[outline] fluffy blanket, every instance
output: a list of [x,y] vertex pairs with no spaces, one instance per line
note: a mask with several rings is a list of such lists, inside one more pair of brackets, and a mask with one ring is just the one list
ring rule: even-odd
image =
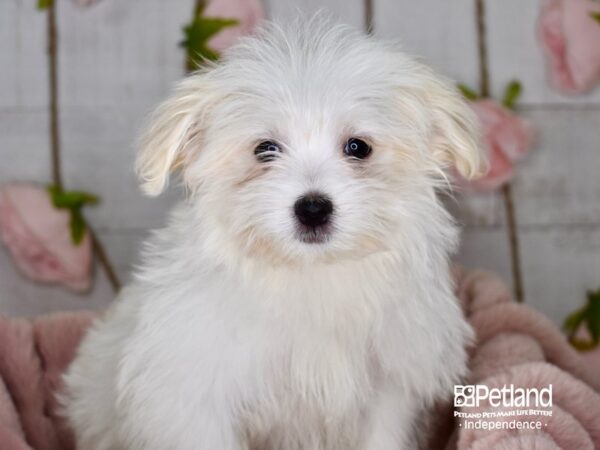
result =
[[60,385],[60,375],[70,363],[79,342],[93,318],[93,314],[77,313],[62,313],[33,320],[0,318],[0,450],[69,450],[74,448],[71,435],[57,415],[57,406],[54,395]]
[[[552,417],[518,416],[517,420],[541,420],[546,424],[539,430],[499,429],[495,430],[467,429],[465,419],[455,419],[455,412],[474,414],[502,410],[485,403],[478,406],[454,409],[452,404],[440,405],[435,415],[431,431],[430,449],[493,449],[504,450],[547,449],[582,450],[600,448],[600,378],[568,344],[562,334],[547,318],[528,307],[513,302],[505,286],[493,275],[483,272],[464,273],[457,269],[457,293],[466,315],[476,331],[477,342],[471,351],[471,378],[467,383],[498,387],[511,384],[523,388],[553,386]],[[54,394],[60,387],[60,375],[68,365],[84,332],[93,319],[93,314],[63,313],[31,320],[0,318],[0,450],[70,450],[74,448],[71,434],[58,415]],[[507,415],[505,421],[515,419]]]
[[471,352],[470,365],[471,373],[469,384],[485,385],[490,388],[499,388],[512,385],[516,388],[545,388],[552,384],[552,407],[547,409],[553,414],[549,417],[530,414],[515,416],[510,415],[511,410],[531,410],[531,408],[493,407],[487,401],[477,406],[464,407],[456,410],[476,418],[478,414],[507,412],[506,416],[490,420],[497,424],[504,421],[539,421],[543,424],[540,430],[497,429],[493,430],[465,428],[467,419],[460,419],[454,423],[453,436],[447,444],[446,449],[456,448],[460,450],[512,450],[539,449],[592,450],[600,448],[600,378],[582,356],[569,345],[563,335],[549,319],[526,305],[514,303],[509,292],[501,281],[489,273],[477,271],[466,274],[457,269],[458,288],[457,293],[466,315],[476,332],[476,344]]

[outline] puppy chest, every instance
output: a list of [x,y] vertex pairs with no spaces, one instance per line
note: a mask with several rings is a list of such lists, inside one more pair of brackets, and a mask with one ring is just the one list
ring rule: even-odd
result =
[[368,397],[372,386],[372,367],[366,339],[359,339],[340,342],[333,338],[315,335],[303,338],[299,342],[289,338],[281,340],[278,348],[271,351],[262,372],[264,376],[261,384],[268,392],[267,398],[274,399],[268,406],[277,419],[291,414],[290,420],[295,420],[295,416],[300,415],[315,418],[335,417],[339,419],[360,409]]

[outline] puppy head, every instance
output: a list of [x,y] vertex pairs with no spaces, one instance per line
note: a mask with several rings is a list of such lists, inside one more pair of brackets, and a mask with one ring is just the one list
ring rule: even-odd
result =
[[479,158],[471,112],[454,89],[427,69],[392,46],[319,18],[285,27],[269,26],[258,36],[245,39],[225,55],[221,61],[185,79],[172,96],[155,113],[141,141],[137,167],[145,192],[155,196],[163,190],[173,169],[179,169],[193,201],[224,242],[247,256],[264,257],[276,264],[359,257],[388,248],[411,221],[437,219],[423,217],[438,210],[434,192],[447,168],[454,165],[466,177],[478,172]]

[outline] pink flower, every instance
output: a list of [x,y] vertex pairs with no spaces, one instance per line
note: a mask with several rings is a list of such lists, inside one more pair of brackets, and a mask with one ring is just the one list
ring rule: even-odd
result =
[[203,15],[207,17],[216,17],[228,19],[232,18],[238,20],[238,25],[231,27],[227,27],[210,39],[209,46],[219,52],[221,52],[229,47],[240,37],[251,33],[264,18],[264,11],[262,6],[260,0],[209,0]]
[[600,13],[600,3],[592,0],[544,0],[538,24],[538,36],[546,57],[551,83],[556,89],[566,93],[581,93],[591,89],[600,81],[600,24],[591,15],[595,13]]
[[22,184],[10,184],[0,188],[0,236],[7,246],[20,270],[33,280],[50,283],[60,283],[75,291],[84,291],[89,288],[91,281],[91,239],[87,230],[79,246],[72,243],[70,229],[70,215],[68,211],[54,208],[49,194],[44,188]]
[[526,155],[533,142],[533,130],[531,126],[508,109],[488,99],[481,99],[470,103],[479,119],[482,128],[483,150],[487,157],[488,163],[488,170],[481,178],[463,183],[473,190],[494,190],[506,183],[512,178],[514,164]]

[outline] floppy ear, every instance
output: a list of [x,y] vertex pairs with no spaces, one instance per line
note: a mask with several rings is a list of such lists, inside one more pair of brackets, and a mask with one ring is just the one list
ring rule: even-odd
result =
[[136,163],[136,172],[141,182],[141,189],[149,195],[155,196],[161,193],[168,183],[170,172],[184,162],[188,155],[189,151],[186,147],[190,140],[200,129],[207,113],[208,106],[215,98],[214,90],[208,89],[204,74],[196,74],[188,77],[180,83],[171,97],[159,106],[151,116],[143,132],[139,142],[139,148]]
[[463,177],[469,179],[481,174],[485,164],[479,145],[479,123],[473,111],[457,90],[453,88],[446,82],[433,77],[429,81],[426,86],[426,96],[429,103],[428,107],[433,109],[433,139],[432,143],[434,156],[443,166],[454,166]]

